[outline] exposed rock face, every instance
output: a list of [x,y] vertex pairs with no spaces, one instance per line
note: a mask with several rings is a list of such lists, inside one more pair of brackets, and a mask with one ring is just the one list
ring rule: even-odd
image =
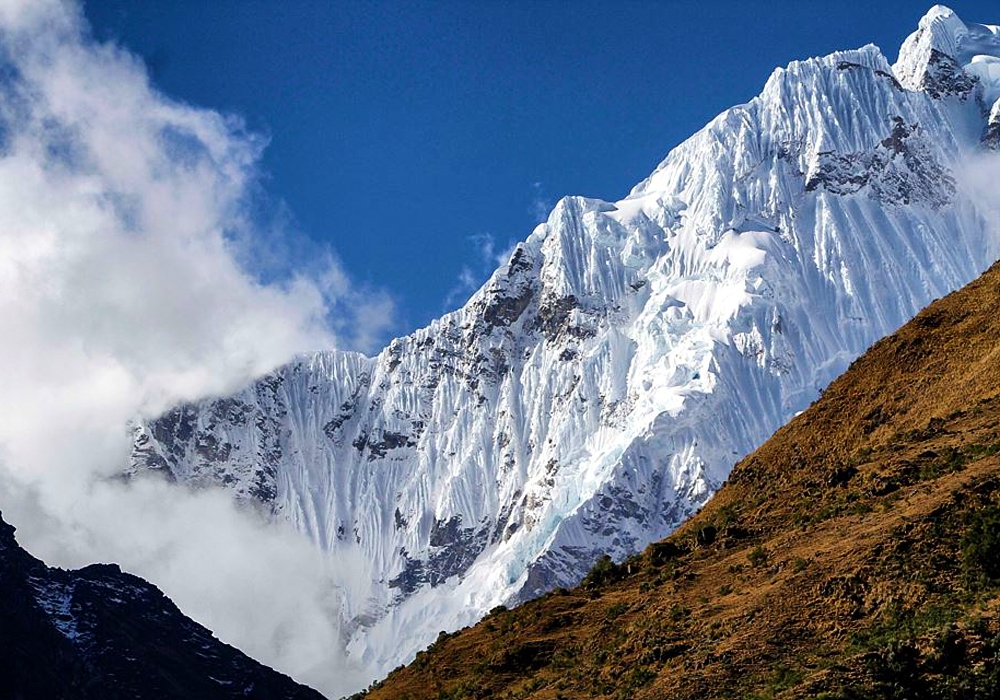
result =
[[490,528],[461,528],[461,515],[455,515],[447,521],[435,521],[432,527],[429,544],[430,552],[426,559],[410,559],[404,551],[405,565],[403,571],[389,582],[390,588],[397,588],[405,595],[411,594],[426,584],[433,587],[443,583],[453,576],[459,576],[467,570],[490,542]]
[[829,192],[840,195],[857,193],[863,190],[867,196],[883,205],[907,205],[916,200],[937,209],[951,203],[955,193],[955,182],[948,168],[936,159],[931,146],[921,134],[919,124],[908,125],[899,117],[893,117],[893,131],[873,149],[866,152],[839,154],[835,152],[819,153],[815,167],[807,176],[805,191],[812,191],[821,187]]
[[133,470],[166,469],[178,481],[228,486],[241,498],[263,501],[326,549],[367,563],[368,570],[345,573],[345,587],[357,592],[357,576],[371,581],[363,593],[343,596],[349,649],[381,669],[392,667],[432,640],[439,630],[467,624],[494,606],[578,581],[602,552],[619,559],[664,536],[704,504],[735,463],[813,399],[853,358],[930,302],[974,278],[1000,253],[1000,235],[952,176],[961,154],[980,149],[990,121],[983,105],[993,85],[968,62],[967,50],[991,49],[994,33],[936,8],[905,46],[895,67],[873,46],[792,64],[774,73],[758,98],[724,112],[678,148],[624,200],[614,202],[566,197],[464,307],[391,344],[374,359],[336,351],[304,357],[225,399],[208,400],[136,426]]
[[968,99],[972,94],[978,83],[978,79],[965,73],[954,58],[936,49],[931,49],[930,55],[926,69],[920,79],[920,89],[935,98],[954,96],[962,100]]
[[994,104],[991,110],[983,138],[983,145],[990,150],[995,150],[1000,149],[1000,98]]
[[199,698],[322,699],[321,695],[260,664],[215,638],[211,632],[183,615],[156,587],[111,565],[97,564],[73,572],[50,568],[21,549],[14,539],[14,529],[0,519],[0,638],[4,647],[0,659],[0,698],[130,699]]

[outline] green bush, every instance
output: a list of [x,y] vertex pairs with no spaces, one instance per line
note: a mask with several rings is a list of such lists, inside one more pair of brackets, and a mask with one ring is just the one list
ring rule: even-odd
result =
[[753,567],[759,567],[766,563],[768,558],[768,551],[761,545],[756,545],[748,554],[747,556],[750,563]]
[[965,535],[962,541],[962,566],[967,579],[971,585],[987,587],[1000,583],[1000,508],[988,506],[970,513]]
[[606,554],[600,557],[591,570],[582,580],[581,585],[586,589],[595,590],[616,579],[618,573],[617,568],[610,556]]
[[616,603],[609,607],[606,613],[606,618],[609,620],[614,620],[626,612],[629,607],[627,603]]
[[695,533],[695,537],[696,541],[699,546],[706,546],[710,545],[715,541],[717,534],[717,529],[713,524],[708,524],[699,527]]

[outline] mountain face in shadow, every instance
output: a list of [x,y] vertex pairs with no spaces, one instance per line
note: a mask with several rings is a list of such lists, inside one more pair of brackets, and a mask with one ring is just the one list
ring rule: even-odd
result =
[[322,700],[322,695],[261,664],[215,638],[210,631],[185,616],[158,588],[138,577],[122,572],[117,565],[96,564],[74,571],[51,568],[29,554],[15,542],[14,528],[0,519],[0,696],[3,700],[114,699],[203,699],[240,698]]

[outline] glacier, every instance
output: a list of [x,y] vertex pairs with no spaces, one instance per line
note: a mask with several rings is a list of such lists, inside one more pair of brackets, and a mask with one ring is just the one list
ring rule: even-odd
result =
[[404,662],[444,631],[471,624],[492,608],[578,582],[602,552],[620,560],[667,534],[705,503],[737,462],[809,403],[871,343],[898,327],[931,301],[975,279],[1000,253],[997,216],[966,187],[963,170],[969,158],[986,158],[1000,143],[1000,28],[964,22],[950,9],[936,5],[904,44],[894,65],[873,45],[791,64],[774,72],[757,98],[725,111],[676,149],[620,202],[566,196],[463,307],[390,344],[374,358],[335,349],[298,358],[230,396],[209,398],[135,423],[130,477],[156,473],[191,486],[220,486],[292,523],[343,566],[340,583],[343,645],[373,678]]

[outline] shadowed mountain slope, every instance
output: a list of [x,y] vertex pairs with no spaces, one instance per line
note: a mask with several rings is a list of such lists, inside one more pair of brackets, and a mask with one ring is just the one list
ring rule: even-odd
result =
[[898,332],[875,344],[808,409],[735,467],[728,482],[703,510],[673,535],[619,566],[602,561],[577,589],[556,591],[513,610],[496,609],[477,626],[441,638],[406,668],[397,670],[367,695],[371,698],[749,698],[994,698],[1000,693],[1000,290],[999,263],[972,284],[931,305]]
[[0,520],[0,700],[86,700],[194,698],[207,699],[237,698],[322,700],[322,695],[260,664],[215,638],[210,631],[185,616],[156,587],[111,565],[97,564],[73,572],[49,567],[23,550],[14,539],[14,528]]

